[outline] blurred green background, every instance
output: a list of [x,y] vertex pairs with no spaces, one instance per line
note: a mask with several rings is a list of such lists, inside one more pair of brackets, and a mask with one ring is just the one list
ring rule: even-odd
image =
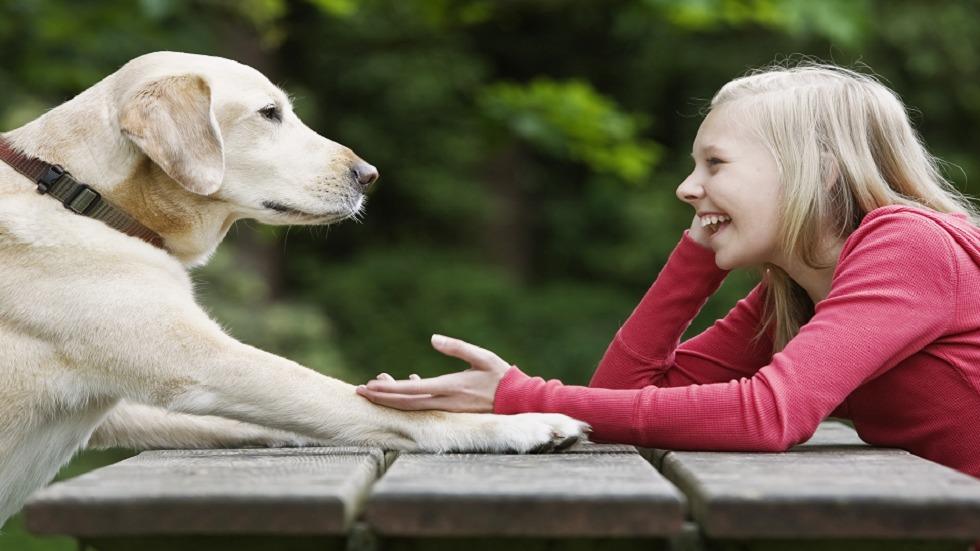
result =
[[[751,68],[803,54],[853,67],[866,64],[905,99],[930,149],[949,163],[946,175],[967,193],[978,193],[965,175],[978,173],[975,129],[980,127],[979,2],[918,0],[196,0],[87,1],[1,0],[0,5],[0,131],[13,129],[83,90],[134,57],[154,50],[176,50],[226,56],[256,67],[295,96],[296,111],[314,130],[351,148],[382,171],[362,224],[350,222],[329,229],[271,228],[240,221],[209,265],[195,273],[200,301],[238,338],[354,383],[379,373],[432,375],[461,367],[429,351],[428,338],[433,331],[461,337],[489,348],[532,373],[584,385],[613,334],[652,281],[693,214],[673,193],[691,167],[690,146],[708,100],[721,85]],[[689,329],[690,335],[720,317],[756,282],[754,273],[734,273]],[[29,537],[16,516],[0,536],[0,550],[73,550],[71,540]],[[129,452],[83,453],[61,474],[66,477],[127,456]]]

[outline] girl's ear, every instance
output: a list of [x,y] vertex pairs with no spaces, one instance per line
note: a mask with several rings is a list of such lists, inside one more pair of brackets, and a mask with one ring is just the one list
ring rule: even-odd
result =
[[168,175],[189,191],[202,195],[210,195],[220,187],[224,176],[224,164],[223,143],[212,105],[211,88],[203,76],[191,74],[165,77],[143,85],[121,107],[119,122],[123,133]]

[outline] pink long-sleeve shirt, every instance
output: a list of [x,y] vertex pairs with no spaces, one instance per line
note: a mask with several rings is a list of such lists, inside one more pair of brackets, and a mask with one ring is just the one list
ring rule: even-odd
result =
[[811,437],[821,421],[831,415],[851,419],[861,438],[872,445],[898,447],[980,478],[980,231],[963,215],[947,215],[910,207],[888,206],[869,213],[843,246],[827,297],[815,305],[815,313],[780,353],[772,354],[771,331],[755,342],[764,300],[761,284],[702,334],[680,343],[681,334],[728,274],[714,265],[714,253],[693,241],[686,233],[648,292],[610,344],[588,388],[527,376],[513,366],[498,385],[494,406],[495,413],[560,412],[591,423],[595,439],[671,449],[731,451],[781,451]]

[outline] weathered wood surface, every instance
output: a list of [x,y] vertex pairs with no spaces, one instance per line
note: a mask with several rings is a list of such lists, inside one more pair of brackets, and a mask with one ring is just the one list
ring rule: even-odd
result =
[[683,524],[684,497],[629,446],[576,446],[566,453],[541,455],[419,454],[402,454],[375,487],[368,501],[365,518],[368,525],[383,536],[423,537],[428,536],[480,536],[599,537],[607,536],[660,537],[676,534]]
[[362,448],[306,448],[299,449],[189,450],[152,451],[64,482],[55,484],[37,493],[26,506],[27,527],[34,533],[82,536],[116,536],[146,534],[345,534],[360,511],[363,499],[383,468],[386,461],[381,450]]
[[[557,455],[404,454],[392,464],[393,453],[361,448],[321,448],[266,450],[197,450],[150,452],[42,490],[27,504],[27,525],[35,533],[71,535],[106,549],[124,549],[133,542],[206,549],[264,543],[305,550],[350,547],[351,533],[378,534],[387,545],[429,548],[436,542],[475,542],[486,535],[547,546],[566,537],[579,542],[669,542],[673,549],[701,549],[704,536],[712,548],[735,543],[761,549],[877,542],[887,546],[899,539],[905,547],[917,540],[924,545],[980,538],[980,481],[901,451],[867,447],[852,429],[838,423],[824,423],[812,440],[784,454],[720,453],[644,451],[662,462],[664,473],[684,495],[644,461],[631,445],[580,445]],[[694,523],[682,532],[685,510]],[[371,490],[387,464],[390,469]],[[352,532],[353,519],[365,514]]]
[[[800,449],[804,447],[811,448],[815,446],[831,446],[840,448],[851,447],[861,447],[868,448],[867,444],[863,442],[852,428],[838,421],[826,421],[819,426],[815,434],[805,443],[795,449]],[[638,447],[638,451],[661,471],[664,457],[673,452],[669,450]]]
[[687,495],[694,520],[711,538],[897,538],[969,539],[980,536],[980,481],[958,472],[900,450],[874,448],[864,445],[853,430],[839,423],[824,423],[814,438],[786,453],[763,454],[690,452],[660,452],[663,473]]

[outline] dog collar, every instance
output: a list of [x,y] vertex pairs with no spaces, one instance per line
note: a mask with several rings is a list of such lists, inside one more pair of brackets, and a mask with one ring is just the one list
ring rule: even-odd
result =
[[0,137],[0,159],[20,173],[36,183],[38,193],[50,196],[58,200],[69,210],[77,214],[96,219],[119,231],[141,239],[157,247],[165,250],[162,237],[139,222],[123,210],[105,199],[89,185],[78,181],[60,165],[53,165],[39,159],[27,156],[13,149],[7,141]]

